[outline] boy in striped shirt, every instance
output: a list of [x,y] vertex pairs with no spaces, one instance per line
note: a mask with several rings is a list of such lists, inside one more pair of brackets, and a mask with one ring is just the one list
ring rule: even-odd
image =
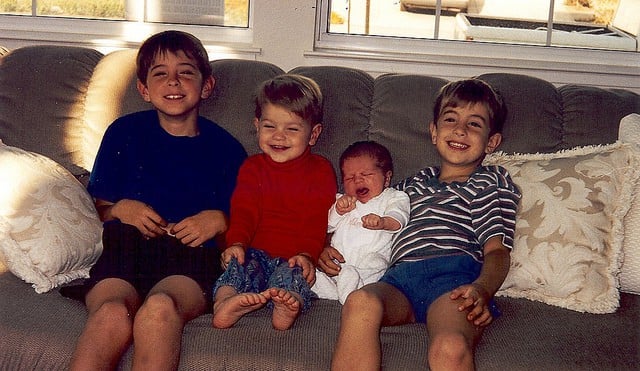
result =
[[[428,362],[431,370],[474,369],[474,349],[484,329],[499,313],[492,299],[508,273],[515,228],[515,219],[520,193],[505,169],[498,166],[481,166],[485,155],[494,151],[502,140],[501,131],[506,115],[501,97],[487,84],[476,79],[451,82],[443,87],[434,105],[434,120],[429,124],[431,139],[441,157],[441,166],[426,168],[396,186],[400,190],[407,192],[411,201],[411,215],[408,225],[394,238],[391,266],[379,282],[368,285],[350,295],[343,306],[340,332],[333,357],[332,370],[378,370],[381,366],[381,351],[379,333],[381,327],[419,322],[426,323],[429,336]],[[330,275],[339,270],[330,260],[339,259],[334,248],[327,247],[318,265]]]

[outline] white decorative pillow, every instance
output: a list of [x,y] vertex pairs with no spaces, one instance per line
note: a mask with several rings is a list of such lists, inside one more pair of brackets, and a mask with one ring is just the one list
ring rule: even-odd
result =
[[610,145],[583,147],[550,154],[528,154],[506,155],[498,153],[487,156],[485,163],[505,166],[522,192],[522,197],[517,216],[514,246],[511,256],[510,272],[497,295],[525,298],[581,312],[600,313],[612,313],[619,307],[618,275],[624,233],[622,221],[630,206],[633,188],[640,174],[637,161],[631,146],[617,142]]
[[[628,293],[640,294],[640,195],[640,188],[636,186],[633,199],[631,202],[631,207],[624,220],[624,228],[625,234],[623,246],[623,260],[619,277],[620,281],[620,290]],[[619,140],[625,143],[633,144],[636,151],[636,156],[640,157],[640,114],[635,113],[624,117],[620,122],[619,135]]]
[[90,267],[95,263],[102,250],[102,225],[98,217],[91,197],[80,183],[63,167],[47,157],[17,148],[0,144],[0,253],[10,271],[28,283],[32,283],[36,292],[41,293],[76,279],[88,277]]

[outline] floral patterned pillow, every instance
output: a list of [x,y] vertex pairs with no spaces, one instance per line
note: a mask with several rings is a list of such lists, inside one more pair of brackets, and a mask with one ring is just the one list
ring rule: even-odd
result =
[[583,147],[551,154],[526,154],[506,155],[498,153],[487,156],[484,163],[505,166],[523,194],[517,216],[515,237],[509,274],[497,295],[525,298],[581,312],[600,313],[612,313],[619,307],[618,277],[624,231],[623,218],[629,209],[635,184],[640,174],[636,158],[630,145],[618,142],[610,145]]
[[47,157],[17,148],[4,145],[0,143],[0,255],[11,272],[32,285],[38,293],[46,292],[58,286],[76,279],[88,277],[90,267],[94,264],[102,250],[101,234],[102,226],[90,196],[81,184],[63,167]]

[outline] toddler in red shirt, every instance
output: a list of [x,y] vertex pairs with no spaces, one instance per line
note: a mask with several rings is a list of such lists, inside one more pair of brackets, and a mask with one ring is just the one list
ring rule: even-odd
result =
[[241,167],[231,202],[229,229],[226,234],[226,247],[221,258],[224,271],[214,286],[213,327],[226,328],[233,326],[243,315],[267,305],[273,308],[272,324],[275,329],[285,330],[291,327],[298,315],[310,308],[312,295],[310,287],[315,280],[315,264],[325,242],[329,211],[338,188],[332,164],[326,159],[309,151],[315,144],[322,130],[323,99],[319,86],[311,79],[297,74],[283,74],[263,83],[258,90],[254,123],[262,153],[249,157]]

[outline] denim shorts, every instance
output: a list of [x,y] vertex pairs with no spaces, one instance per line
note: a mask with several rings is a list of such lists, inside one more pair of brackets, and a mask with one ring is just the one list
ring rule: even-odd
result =
[[[249,247],[245,252],[245,260],[244,264],[240,265],[235,257],[231,259],[226,269],[218,279],[215,284],[213,290],[213,297],[221,286],[231,286],[239,293],[253,292],[258,293],[273,287],[280,288],[298,294],[302,300],[302,312],[306,312],[310,309],[312,300],[315,296],[302,273],[302,268],[298,266],[289,267],[288,259],[278,257],[274,258],[270,256],[262,250]],[[270,300],[266,306],[271,309],[274,303]]]
[[[403,293],[411,303],[416,321],[422,323],[426,322],[426,316],[428,308],[436,299],[462,285],[471,283],[479,276],[482,265],[467,254],[432,258],[414,262],[402,262],[389,268],[380,281],[387,283],[395,287]],[[495,319],[500,313],[493,299],[488,306]]]

